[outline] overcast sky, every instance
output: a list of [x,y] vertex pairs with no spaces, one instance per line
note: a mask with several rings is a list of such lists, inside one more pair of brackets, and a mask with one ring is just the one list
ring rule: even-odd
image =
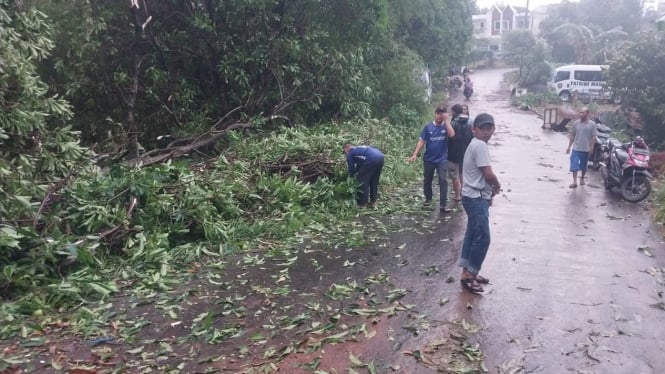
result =
[[[528,0],[476,0],[477,5],[481,8],[486,8],[492,5],[499,3],[509,4],[515,6],[526,7],[527,1]],[[563,0],[529,0],[529,8],[533,9],[540,6],[550,4],[561,3]]]

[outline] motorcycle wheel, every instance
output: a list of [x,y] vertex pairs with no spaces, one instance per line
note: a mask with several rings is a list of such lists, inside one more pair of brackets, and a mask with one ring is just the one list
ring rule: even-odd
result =
[[651,187],[650,182],[646,176],[640,174],[636,174],[633,178],[627,178],[622,182],[621,187],[621,192],[622,196],[625,200],[630,202],[635,203],[639,202],[647,198],[651,191]]
[[600,167],[600,171],[603,183],[605,189],[609,191],[613,188],[613,185],[609,180],[608,170],[606,166],[602,165]]

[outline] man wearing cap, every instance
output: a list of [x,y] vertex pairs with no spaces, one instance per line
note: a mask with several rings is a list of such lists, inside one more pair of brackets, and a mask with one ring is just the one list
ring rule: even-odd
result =
[[424,145],[425,147],[425,152],[423,156],[424,174],[423,187],[425,198],[423,205],[427,207],[430,206],[433,197],[432,184],[435,171],[438,177],[440,192],[440,210],[447,213],[451,211],[446,207],[447,197],[447,150],[448,138],[453,138],[455,134],[445,107],[439,107],[435,109],[435,120],[425,125],[421,131],[420,136],[413,154],[407,161],[414,162],[417,158]]
[[360,184],[360,190],[357,196],[357,201],[358,207],[363,208],[369,204],[369,207],[374,207],[378,196],[378,188],[380,177],[384,163],[384,156],[382,152],[375,148],[370,146],[355,146],[349,143],[343,144],[343,150],[346,156],[347,163],[350,176],[355,176]]
[[482,284],[488,284],[489,280],[479,275],[480,270],[488,250],[490,243],[489,210],[493,196],[500,191],[501,186],[491,167],[487,142],[495,131],[494,117],[484,112],[475,118],[473,125],[474,136],[466,150],[463,161],[463,176],[462,203],[468,220],[459,262],[459,266],[463,268],[460,280],[463,287],[472,292],[476,293],[483,292]]

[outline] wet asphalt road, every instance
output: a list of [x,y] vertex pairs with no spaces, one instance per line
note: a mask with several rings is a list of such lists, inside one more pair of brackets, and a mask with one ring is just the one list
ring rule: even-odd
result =
[[[665,263],[662,229],[652,223],[650,207],[646,203],[634,204],[623,202],[619,195],[604,191],[598,171],[589,171],[587,185],[570,190],[571,176],[568,171],[567,138],[562,134],[541,129],[542,120],[533,114],[509,107],[506,97],[496,95],[504,70],[484,70],[473,74],[477,94],[469,105],[473,115],[486,111],[494,115],[498,126],[490,145],[493,167],[503,185],[503,194],[497,197],[490,213],[492,244],[481,273],[493,281],[483,296],[473,297],[458,293],[456,310],[460,317],[470,319],[483,327],[478,337],[490,372],[562,373],[665,373],[665,311],[656,306],[663,305],[663,267]],[[470,311],[464,308],[467,302],[474,306]]]

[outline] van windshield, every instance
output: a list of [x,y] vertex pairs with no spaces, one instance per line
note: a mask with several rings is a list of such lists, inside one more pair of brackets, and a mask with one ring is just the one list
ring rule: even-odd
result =
[[570,78],[570,72],[566,71],[557,71],[554,77],[554,83],[560,82],[565,80],[569,80]]

